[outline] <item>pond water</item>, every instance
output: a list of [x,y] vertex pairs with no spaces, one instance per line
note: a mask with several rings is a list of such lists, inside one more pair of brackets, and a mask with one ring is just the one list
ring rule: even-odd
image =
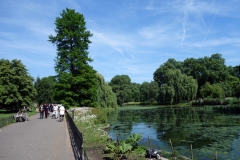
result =
[[138,106],[127,106],[125,107],[120,107],[115,111],[108,114],[108,121],[111,126],[107,131],[112,138],[116,140],[117,135],[120,140],[126,140],[131,133],[137,133],[142,135],[143,139],[137,144],[142,145],[148,148],[160,149],[166,151],[171,152],[169,140],[170,138],[174,149],[180,154],[190,158],[191,157],[190,146],[192,144],[194,159],[207,160],[214,159],[215,152],[217,152],[217,158],[226,160],[231,159],[235,160],[240,159],[240,107],[234,107],[219,106],[215,107],[211,106],[197,107],[182,107]]

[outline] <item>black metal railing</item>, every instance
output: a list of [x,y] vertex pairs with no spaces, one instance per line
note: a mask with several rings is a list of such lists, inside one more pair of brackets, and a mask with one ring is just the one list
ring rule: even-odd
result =
[[2,118],[0,120],[0,128],[5,126],[13,122],[14,122],[14,120],[13,116],[8,116],[10,117]]
[[[83,138],[82,134],[78,129],[75,124],[72,118],[66,110],[66,118],[68,126],[69,133],[73,149],[75,157],[78,160],[88,160],[87,154],[86,153],[84,149],[83,148]],[[74,115],[74,110],[73,113],[72,115]]]

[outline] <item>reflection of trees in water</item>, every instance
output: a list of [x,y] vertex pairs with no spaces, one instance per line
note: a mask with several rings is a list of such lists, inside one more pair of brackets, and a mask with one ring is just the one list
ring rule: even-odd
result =
[[238,137],[240,132],[240,127],[238,127],[240,123],[240,119],[233,115],[230,114],[234,113],[238,113],[239,109],[235,108],[217,107],[219,108],[213,107],[208,106],[206,107],[192,108],[186,107],[188,108],[160,108],[150,109],[128,110],[121,110],[113,114],[109,117],[114,125],[118,125],[116,122],[121,123],[120,125],[124,125],[123,130],[118,128],[118,132],[130,133],[132,129],[132,125],[135,123],[144,123],[156,129],[157,138],[161,141],[168,142],[170,138],[175,146],[185,146],[187,147],[191,144],[193,144],[194,148],[200,148],[204,147],[213,148],[215,147],[220,149],[217,150],[222,150],[227,151],[232,150],[230,146],[234,138]]

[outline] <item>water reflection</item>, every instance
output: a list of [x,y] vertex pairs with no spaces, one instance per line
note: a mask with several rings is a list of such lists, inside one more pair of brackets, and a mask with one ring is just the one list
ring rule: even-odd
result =
[[191,108],[179,107],[172,108],[166,107],[143,107],[139,106],[129,107],[130,106],[120,108],[115,112],[108,113],[108,120],[111,126],[108,131],[109,135],[115,139],[116,137],[116,133],[118,133],[119,139],[125,139],[132,133],[140,133],[144,138],[138,143],[149,148],[148,137],[150,137],[152,147],[169,151],[171,151],[169,144],[169,140],[170,138],[175,149],[181,154],[189,157],[190,154],[189,149],[190,144],[193,144],[194,154],[197,159],[213,159],[215,150],[216,152],[217,150],[219,159],[238,159],[240,154],[239,140],[240,130],[239,123],[240,125],[240,120],[239,115],[240,111],[238,107],[210,107],[212,106]]

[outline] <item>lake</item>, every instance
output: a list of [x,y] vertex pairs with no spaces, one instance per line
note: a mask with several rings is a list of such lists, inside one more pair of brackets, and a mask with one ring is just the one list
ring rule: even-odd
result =
[[[149,144],[153,148],[171,152],[171,148],[168,140],[171,139],[173,147],[179,154],[189,157],[191,157],[190,146],[192,144],[194,159],[207,160],[214,159],[215,152],[217,152],[217,158],[226,160],[231,159],[235,160],[240,159],[240,107],[220,106],[186,107],[174,107],[152,106],[134,106],[119,107],[115,112],[108,113],[108,121],[111,126],[107,131],[112,138],[116,140],[116,136],[117,134],[120,140],[126,140],[131,133],[137,133],[142,135],[143,139],[137,144],[143,145],[149,148]],[[150,144],[148,139],[150,137]]]

